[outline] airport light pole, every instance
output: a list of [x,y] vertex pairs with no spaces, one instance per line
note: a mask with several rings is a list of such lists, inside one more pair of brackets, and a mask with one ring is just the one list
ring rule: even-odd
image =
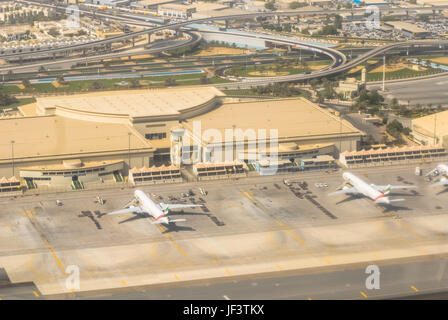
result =
[[130,170],[131,168],[131,150],[130,146],[131,142],[131,134],[132,133],[128,132],[128,166]]
[[382,87],[382,91],[385,92],[385,80],[386,64],[386,57],[384,54],[383,59],[383,76]]
[[437,143],[436,129],[437,119],[437,113],[435,113],[434,116],[434,145],[438,144]]
[[11,148],[12,164],[12,176],[14,176],[14,145],[15,141],[13,140],[11,140]]

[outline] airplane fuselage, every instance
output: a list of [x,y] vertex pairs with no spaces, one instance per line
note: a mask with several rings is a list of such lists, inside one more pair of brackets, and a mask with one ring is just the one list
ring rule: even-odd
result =
[[160,206],[153,201],[148,197],[146,193],[140,190],[135,190],[134,195],[135,199],[139,202],[139,206],[147,213],[151,215],[152,217],[157,218],[164,214],[164,212]]
[[439,174],[447,176],[448,174],[448,165],[442,164],[438,164],[436,168]]
[[353,174],[349,172],[344,172],[343,175],[343,179],[348,183],[358,190],[361,193],[365,196],[368,197],[373,200],[378,202],[389,203],[389,199],[387,197],[383,197],[383,194],[369,184]]

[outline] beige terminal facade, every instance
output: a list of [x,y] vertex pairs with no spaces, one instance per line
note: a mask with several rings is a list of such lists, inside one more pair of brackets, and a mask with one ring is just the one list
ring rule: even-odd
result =
[[[241,102],[227,98],[224,93],[211,86],[100,92],[75,95],[37,98],[37,103],[19,108],[22,116],[0,120],[0,177],[19,177],[28,184],[30,180],[36,185],[60,185],[72,180],[75,185],[109,179],[119,181],[121,176],[127,176],[130,168],[150,167],[154,165],[170,164],[177,140],[173,138],[173,133],[180,129],[185,136],[196,143],[196,147],[182,148],[178,151],[187,153],[195,148],[199,149],[210,142],[202,139],[211,128],[220,133],[230,129],[278,130],[278,152],[284,158],[298,158],[324,154],[337,155],[340,149],[344,151],[356,151],[363,134],[349,123],[303,98]],[[233,160],[245,160],[250,149],[239,153],[235,151]],[[218,145],[224,141],[214,140],[213,144]],[[200,122],[200,131],[193,126]]]
[[412,135],[415,140],[424,145],[434,146],[439,145],[443,146],[444,148],[448,148],[448,111],[444,111],[433,114],[425,116],[412,120]]

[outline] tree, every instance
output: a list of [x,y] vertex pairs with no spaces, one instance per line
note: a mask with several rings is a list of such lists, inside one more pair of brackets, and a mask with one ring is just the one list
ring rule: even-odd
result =
[[26,89],[27,87],[27,89],[32,87],[31,83],[29,79],[26,78],[22,80],[22,84]]
[[138,80],[136,79],[131,79],[130,82],[129,87],[132,88],[136,88],[140,87],[140,84]]
[[200,82],[202,84],[208,84],[210,82],[208,78],[206,77],[208,76],[203,75],[202,77],[201,75]]
[[103,83],[98,81],[95,81],[92,83],[90,88],[94,90],[99,90],[103,88],[104,88],[104,87]]
[[265,4],[265,8],[269,10],[273,10],[272,11],[276,10],[274,3],[274,1],[270,2],[266,2]]
[[176,79],[175,79],[171,77],[170,77],[166,79],[165,82],[165,86],[174,86],[178,83],[176,83]]
[[17,102],[18,100],[13,96],[11,96],[8,94],[0,92],[0,106],[5,107]]
[[62,85],[66,83],[65,79],[64,79],[63,75],[59,74],[58,76],[57,74],[56,81],[57,83]]

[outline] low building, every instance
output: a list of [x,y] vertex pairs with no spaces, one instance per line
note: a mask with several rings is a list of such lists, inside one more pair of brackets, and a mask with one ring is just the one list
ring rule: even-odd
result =
[[98,184],[103,183],[108,180],[111,182],[124,182],[122,174],[124,167],[124,160],[89,162],[84,162],[79,159],[72,160],[65,160],[60,164],[25,167],[20,167],[20,176],[24,181],[27,189],[33,189],[44,186],[49,187],[62,187],[71,186],[72,189],[84,189],[86,184],[93,183]]
[[169,17],[176,18],[184,18],[182,19],[190,18],[195,11],[196,13],[196,7],[195,7],[191,5],[187,5],[174,3],[171,3],[167,4],[159,5],[157,9],[158,14]]
[[198,163],[193,166],[193,172],[198,179],[199,180],[204,180],[219,179],[237,177],[246,177],[245,163],[238,161],[232,161],[234,162],[220,163]]
[[14,176],[10,178],[2,177],[0,180],[0,197],[5,196],[13,196],[22,194],[22,189],[20,184],[20,180]]
[[335,92],[342,95],[345,99],[350,99],[358,95],[360,91],[366,88],[366,84],[365,81],[359,81],[355,79],[357,78],[348,78],[348,79],[341,81],[339,81],[338,85],[339,86],[335,88]]
[[385,26],[386,25],[393,27],[393,28],[402,32],[404,36],[414,39],[422,39],[427,37],[430,36],[430,32],[411,23],[400,21],[388,21],[390,22],[385,22]]
[[448,152],[441,146],[408,146],[400,148],[398,147],[383,148],[341,153],[339,159],[340,163],[349,168],[357,167],[378,166],[403,164],[439,161],[448,157]]
[[337,168],[338,166],[335,159],[331,156],[327,155],[323,155],[310,158],[296,159],[292,161],[288,160],[263,160],[255,162],[255,170],[261,175],[287,174],[294,172],[299,172],[315,170],[325,170]]
[[170,183],[181,182],[183,181],[179,167],[172,165],[167,166],[163,165],[157,167],[157,166],[137,168],[132,168],[129,172],[129,182],[134,186],[154,184],[163,183]]
[[412,135],[415,140],[425,145],[442,145],[443,147],[448,148],[448,111],[443,111],[431,115],[425,116],[412,120]]

